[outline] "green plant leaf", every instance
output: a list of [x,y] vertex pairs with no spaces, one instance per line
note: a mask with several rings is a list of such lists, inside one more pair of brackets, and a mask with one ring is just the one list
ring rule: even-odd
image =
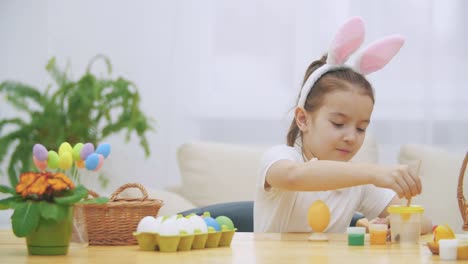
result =
[[50,75],[55,82],[60,86],[67,82],[66,72],[61,72],[59,68],[57,66],[55,57],[52,57],[48,62],[48,63],[46,66],[46,70]]
[[109,202],[109,198],[105,197],[98,197],[96,198],[88,199],[80,202],[80,204],[104,204],[108,202]]
[[16,207],[16,203],[17,203],[23,200],[22,199],[20,196],[12,196],[14,197],[10,197],[0,200],[0,210],[10,209],[14,209]]
[[24,203],[24,199],[20,196],[18,195],[16,195],[14,196],[6,199],[9,199],[9,206],[11,209],[15,209],[19,206]]
[[8,186],[2,185],[0,185],[0,192],[3,193],[7,193],[15,195],[16,194],[16,190],[13,188]]
[[40,213],[43,218],[47,219],[51,219],[57,221],[59,221],[63,219],[67,216],[68,208],[69,206],[64,205],[60,205],[58,204],[45,201],[41,201],[39,204]]
[[14,211],[12,218],[12,225],[14,234],[18,237],[24,237],[28,235],[36,229],[38,225],[40,220],[40,216],[39,207],[38,203],[30,201],[26,201],[26,202],[19,204]]
[[84,186],[80,185],[78,185],[74,190],[70,191],[68,195],[61,197],[54,197],[54,201],[58,204],[63,205],[70,205],[78,202],[84,198],[88,196],[88,191]]
[[[122,77],[111,78],[112,66],[109,58],[99,54],[91,59],[85,73],[75,80],[70,80],[68,68],[60,69],[54,56],[47,62],[46,70],[54,81],[43,90],[17,81],[5,81],[0,83],[0,97],[6,98],[5,102],[17,110],[19,115],[7,118],[0,117],[0,168],[7,168],[7,173],[11,186],[16,186],[18,182],[18,176],[21,172],[38,170],[34,167],[31,150],[34,144],[40,143],[50,150],[57,150],[62,142],[68,142],[73,145],[79,142],[90,142],[96,145],[109,136],[123,132],[125,143],[130,140],[131,135],[136,135],[146,156],[150,156],[150,149],[146,134],[153,131],[153,119],[143,114],[140,108],[140,97],[137,86],[133,82]],[[92,65],[103,62],[107,68],[107,76],[102,77],[91,73]],[[99,181],[100,186],[104,186],[108,183],[108,179]],[[9,165],[3,166],[6,161]]]

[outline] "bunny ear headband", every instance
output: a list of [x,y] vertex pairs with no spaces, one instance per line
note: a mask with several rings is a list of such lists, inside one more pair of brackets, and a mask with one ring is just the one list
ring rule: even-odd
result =
[[[361,45],[364,40],[365,31],[364,26],[364,21],[359,17],[353,17],[340,28],[337,33],[328,52],[327,60],[325,64],[314,71],[303,85],[297,107],[304,107],[307,96],[317,80],[326,73],[335,70],[349,67],[344,64],[347,60]],[[400,35],[390,35],[371,44],[359,54],[355,65],[350,68],[364,75],[374,72],[384,67],[398,52],[404,43],[404,38]]]

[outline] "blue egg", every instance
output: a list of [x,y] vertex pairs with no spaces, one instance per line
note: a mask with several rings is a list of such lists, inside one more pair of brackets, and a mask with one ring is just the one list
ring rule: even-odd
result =
[[99,164],[100,160],[99,159],[99,155],[95,153],[93,153],[89,155],[85,161],[85,167],[89,170],[93,170],[97,168]]
[[221,231],[221,228],[219,224],[216,220],[211,217],[205,217],[203,218],[208,227],[212,227],[217,231]]
[[107,158],[110,153],[110,144],[108,143],[102,143],[104,144],[100,144],[97,148],[95,152],[95,153],[100,154],[104,156],[104,158]]

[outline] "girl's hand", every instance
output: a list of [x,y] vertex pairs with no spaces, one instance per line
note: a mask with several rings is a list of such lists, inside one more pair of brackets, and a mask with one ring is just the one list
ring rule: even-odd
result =
[[378,187],[386,188],[394,190],[400,198],[404,197],[408,199],[421,193],[421,182],[419,176],[414,173],[415,172],[410,172],[408,165],[394,165],[396,166],[385,167],[381,167],[381,170],[377,173],[374,184]]

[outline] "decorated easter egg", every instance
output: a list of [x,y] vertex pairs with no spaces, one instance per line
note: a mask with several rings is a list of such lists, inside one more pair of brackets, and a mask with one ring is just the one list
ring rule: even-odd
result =
[[85,168],[85,161],[83,160],[78,160],[75,162],[77,167],[80,168]]
[[33,161],[35,165],[40,171],[44,171],[47,167],[47,160],[41,161],[37,160],[37,159],[34,155],[33,157]]
[[225,216],[219,216],[215,219],[221,227],[222,230],[224,226],[224,229],[230,230],[234,230],[234,225],[231,219]]
[[47,163],[50,169],[55,169],[59,167],[59,155],[54,151],[52,150],[48,152],[48,156]]
[[192,223],[186,218],[181,215],[178,215],[176,221],[177,224],[180,232],[184,234],[194,234],[194,229]]
[[48,152],[46,148],[41,144],[35,144],[33,147],[33,155],[37,160],[38,161],[43,162],[41,161],[46,161],[48,158]]
[[73,153],[72,152],[73,148],[72,147],[68,142],[63,142],[59,147],[59,148],[58,152],[59,156],[64,153],[67,152]]
[[72,153],[66,150],[65,150],[58,154],[59,156],[59,167],[62,169],[66,170],[70,168],[73,164],[73,162]]
[[88,170],[93,170],[97,168],[99,164],[99,158],[98,154],[94,153],[93,153],[87,157],[85,161],[85,165]]
[[76,161],[81,160],[80,153],[81,155],[81,151],[84,145],[83,143],[78,143],[73,147],[72,152],[73,160]]
[[86,160],[88,156],[94,152],[94,145],[91,143],[85,143],[82,148],[80,153],[80,157],[82,160]]
[[312,228],[314,232],[323,232],[327,227],[329,223],[330,219],[330,212],[328,207],[324,202],[320,200],[316,200],[309,208],[308,210],[307,217],[308,225]]
[[104,156],[104,158],[107,158],[110,153],[110,144],[106,143],[102,143],[104,144],[100,144],[97,148],[95,152],[96,153],[100,154]]
[[203,219],[204,220],[208,227],[212,227],[213,228],[217,231],[221,231],[221,227],[217,221],[213,218],[211,216],[209,212],[204,212],[203,217],[202,215]]
[[155,218],[151,216],[144,216],[140,221],[137,227],[137,232],[140,233],[146,232],[149,233],[156,233],[158,223],[157,223]]
[[94,171],[98,171],[102,166],[104,162],[104,156],[100,154],[97,154],[99,159],[98,165],[97,166],[94,170]]
[[203,218],[195,214],[190,214],[185,217],[191,222],[194,229],[194,233],[206,233],[208,232],[208,228]]
[[438,225],[433,231],[433,238],[435,243],[438,244],[439,240],[444,239],[455,239],[456,237],[453,231],[450,227],[450,226],[446,224],[444,225]]
[[159,235],[162,236],[178,236],[180,233],[179,228],[177,224],[175,219],[163,219],[159,228]]

